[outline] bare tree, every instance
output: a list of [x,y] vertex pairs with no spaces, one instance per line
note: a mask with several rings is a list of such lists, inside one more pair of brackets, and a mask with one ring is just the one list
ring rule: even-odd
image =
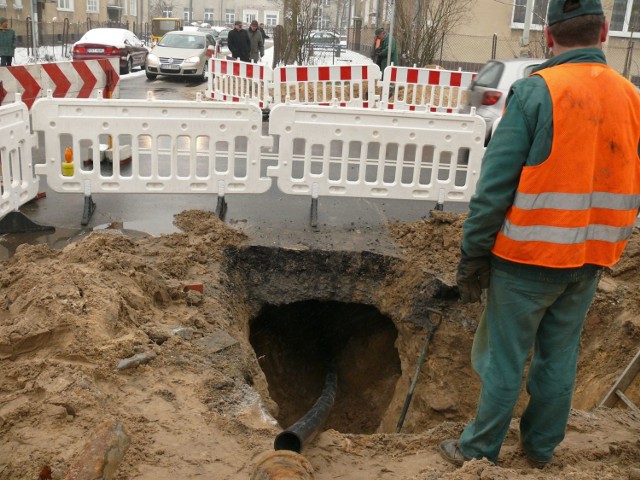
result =
[[283,63],[286,64],[307,64],[312,52],[310,46],[310,34],[316,28],[319,11],[320,0],[283,0],[282,6],[283,10],[284,28],[281,33],[285,38],[274,38],[274,43],[287,46],[277,54],[278,58],[273,64]]
[[397,0],[394,33],[401,54],[405,63],[411,65],[423,66],[435,63],[441,51],[445,36],[466,19],[475,0]]
[[164,12],[169,10],[173,11],[175,7],[175,4],[173,0],[150,0],[149,7],[149,18],[155,18],[164,17]]

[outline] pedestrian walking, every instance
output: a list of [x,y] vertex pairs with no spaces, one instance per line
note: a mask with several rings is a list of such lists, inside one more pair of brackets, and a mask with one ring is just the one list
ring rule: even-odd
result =
[[228,37],[228,47],[234,59],[239,59],[246,62],[250,62],[250,48],[251,48],[249,36],[246,30],[242,29],[242,21],[238,20],[234,24],[234,29],[229,32]]
[[264,25],[265,24],[261,23],[259,25],[259,31],[261,32],[263,39],[263,41],[270,38],[266,33],[266,32],[264,29]]
[[640,96],[632,84],[607,65],[602,46],[609,31],[600,0],[549,0],[544,38],[553,55],[530,76],[514,83],[507,98],[505,113],[484,155],[480,177],[463,227],[462,254],[456,275],[462,302],[477,302],[488,286],[486,305],[474,338],[470,359],[482,382],[476,415],[459,437],[440,443],[440,455],[457,466],[474,457],[496,462],[521,388],[523,372],[529,353],[533,352],[526,379],[528,403],[519,421],[520,447],[532,466],[542,468],[553,460],[554,451],[564,437],[574,389],[581,332],[603,268],[612,266],[619,260],[633,228],[640,205]]
[[262,34],[259,30],[259,26],[257,21],[253,20],[250,25],[248,33],[249,38],[250,42],[250,60],[255,63],[259,62],[264,55],[264,40]]
[[8,19],[4,17],[0,17],[0,66],[11,66],[15,54],[16,42],[16,35],[13,29],[9,28]]

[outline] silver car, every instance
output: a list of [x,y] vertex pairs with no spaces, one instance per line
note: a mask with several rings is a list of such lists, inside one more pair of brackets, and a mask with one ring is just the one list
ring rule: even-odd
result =
[[502,115],[507,95],[511,86],[516,80],[528,76],[536,66],[540,65],[546,59],[520,58],[507,60],[492,60],[485,64],[469,85],[467,93],[467,105],[463,106],[462,111],[468,113],[471,107],[476,107],[476,113],[485,120],[486,128],[485,145],[489,142],[494,122]]
[[197,31],[173,31],[165,34],[147,56],[145,69],[147,78],[152,81],[159,75],[181,77],[190,77],[205,81],[208,61],[215,53],[215,40],[210,33]]

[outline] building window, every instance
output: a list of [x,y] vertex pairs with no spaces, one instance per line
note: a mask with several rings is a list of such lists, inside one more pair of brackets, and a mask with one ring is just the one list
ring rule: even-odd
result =
[[204,12],[204,16],[203,20],[206,22],[215,20],[214,19],[214,9],[212,8],[205,8]]
[[235,12],[232,10],[226,10],[225,13],[225,22],[228,24],[233,24],[235,21]]
[[190,9],[185,7],[183,10],[183,20],[187,22],[190,22],[192,19],[192,17]]
[[610,19],[610,32],[631,33],[635,33],[640,32],[640,1],[628,0],[614,0],[612,13]]
[[258,18],[258,11],[256,10],[244,10],[243,15],[243,21],[247,24],[249,25],[253,20],[257,20]]
[[172,9],[163,9],[162,14],[164,18],[173,18],[173,14]]
[[58,10],[73,10],[74,7],[73,0],[58,0],[57,5]]
[[278,13],[274,12],[265,12],[265,24],[268,26],[273,27],[277,26],[278,22]]
[[87,0],[87,12],[91,12],[95,13],[99,12],[99,7],[98,0]]
[[[531,28],[540,31],[546,22],[546,14],[549,0],[533,0],[532,16],[531,21]],[[514,5],[512,21],[512,28],[524,28],[526,7],[527,0],[516,0]]]
[[[14,9],[19,10],[20,10],[23,8],[23,4],[22,0],[14,0],[13,5],[14,3]],[[6,6],[6,2],[5,0],[5,4]]]
[[130,0],[129,9],[129,14],[132,16],[137,16],[137,1],[139,0]]
[[[0,7],[6,7],[7,5],[6,0],[0,0]],[[15,4],[14,7],[15,9]]]

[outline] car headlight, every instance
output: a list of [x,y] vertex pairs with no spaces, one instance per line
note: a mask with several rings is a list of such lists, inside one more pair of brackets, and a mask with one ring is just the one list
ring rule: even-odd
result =
[[184,63],[197,63],[200,61],[200,57],[198,56],[193,56],[184,60]]
[[147,61],[154,62],[158,62],[158,58],[155,54],[149,53],[147,56]]

